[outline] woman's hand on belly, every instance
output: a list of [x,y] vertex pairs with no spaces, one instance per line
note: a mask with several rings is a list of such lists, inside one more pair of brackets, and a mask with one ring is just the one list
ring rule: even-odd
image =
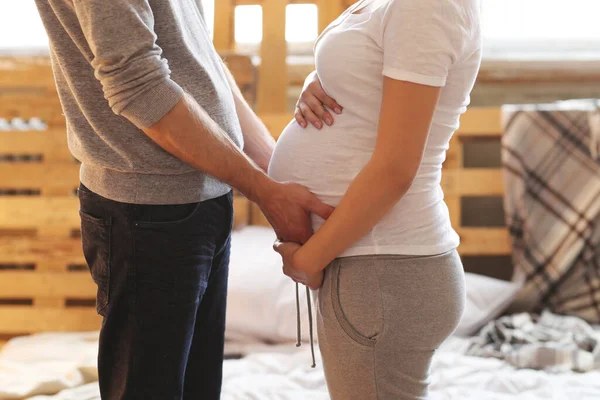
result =
[[302,92],[296,105],[295,114],[295,118],[299,125],[306,129],[307,124],[307,120],[318,129],[322,128],[322,121],[331,126],[334,121],[332,115],[324,108],[326,107],[334,111],[338,115],[342,113],[343,108],[332,98],[325,92],[316,71],[313,71],[306,79]]

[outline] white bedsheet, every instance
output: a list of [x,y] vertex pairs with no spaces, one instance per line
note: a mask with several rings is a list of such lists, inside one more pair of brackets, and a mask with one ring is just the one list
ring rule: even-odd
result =
[[[585,400],[600,399],[600,370],[583,374],[569,373],[556,375],[541,371],[527,370],[517,370],[500,360],[471,357],[460,354],[460,348],[466,344],[464,339],[450,338],[435,357],[432,369],[432,400]],[[0,354],[0,399],[61,400],[99,400],[95,367],[95,334],[44,334],[19,339],[8,344]],[[320,358],[316,369],[310,368],[310,355],[308,345],[296,350],[294,344],[274,346],[243,344],[232,347],[234,352],[250,353],[247,357],[239,360],[229,360],[225,362],[222,400],[324,400],[328,399]],[[56,394],[50,396],[32,394]]]

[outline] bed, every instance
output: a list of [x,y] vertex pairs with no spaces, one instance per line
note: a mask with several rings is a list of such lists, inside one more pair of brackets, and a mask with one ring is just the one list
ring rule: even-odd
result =
[[[224,367],[223,400],[256,400],[328,399],[321,360],[317,358],[317,368],[312,369],[308,344],[296,349],[295,342],[294,284],[281,274],[278,255],[269,248],[275,236],[270,228],[251,226],[235,231],[232,243],[230,289],[228,303],[226,359]],[[517,369],[502,360],[465,355],[465,349],[469,346],[471,334],[500,312],[505,305],[498,303],[497,299],[514,289],[509,283],[468,273],[468,299],[467,310],[458,331],[462,336],[455,335],[446,341],[435,357],[432,368],[431,387],[431,399],[490,400],[518,399],[529,400],[567,399],[588,400],[600,398],[600,368],[584,373],[567,372],[555,373],[541,370]],[[0,353],[0,399],[65,400],[99,400],[96,364],[98,332],[93,331],[78,333],[44,333],[14,338],[6,344]]]
[[[600,370],[581,374],[575,373],[564,373],[558,374],[527,369],[518,370],[498,359],[465,356],[461,350],[467,339],[452,337],[443,346],[434,359],[431,380],[431,399],[460,400],[591,400],[600,398]],[[42,334],[9,343],[0,359],[0,399],[63,400],[100,400],[96,379],[95,358],[96,346],[95,333],[78,334]],[[296,349],[293,343],[274,345],[251,343],[228,343],[227,353],[242,358],[225,360],[222,400],[258,400],[329,399],[320,362],[317,358],[317,369],[310,368],[310,352],[306,346]],[[34,395],[37,393],[51,393],[51,395]]]

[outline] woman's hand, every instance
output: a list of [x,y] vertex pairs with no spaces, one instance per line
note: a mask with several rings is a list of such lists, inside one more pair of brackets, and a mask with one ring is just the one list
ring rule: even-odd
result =
[[307,120],[318,129],[321,129],[323,125],[322,120],[328,125],[332,125],[334,121],[332,116],[326,108],[333,111],[337,114],[341,114],[343,109],[335,100],[326,94],[322,86],[316,71],[313,71],[306,79],[302,92],[296,105],[295,118],[299,125],[306,129],[307,124]]
[[301,283],[314,290],[319,289],[322,285],[324,274],[325,273],[321,270],[316,273],[307,271],[307,268],[297,263],[297,257],[294,257],[302,246],[297,243],[276,241],[273,246],[274,250],[282,256],[283,264],[283,270],[284,274],[296,282]]

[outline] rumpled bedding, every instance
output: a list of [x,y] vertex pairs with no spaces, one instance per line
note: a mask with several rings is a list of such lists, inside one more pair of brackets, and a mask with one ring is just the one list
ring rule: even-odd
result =
[[[432,365],[431,386],[431,400],[585,400],[600,399],[600,369],[579,374],[571,371],[559,373],[529,369],[518,369],[503,360],[471,356],[466,354],[472,343],[468,338],[451,337],[436,354]],[[76,334],[43,334],[15,339],[8,344],[0,354],[0,400],[100,400],[95,365],[97,332]],[[275,346],[258,345],[246,343],[228,347],[247,357],[225,361],[222,400],[328,400],[328,396],[320,358],[315,369],[310,368],[310,351],[307,345],[296,349],[293,343]]]
[[471,344],[466,351],[466,355],[498,358],[517,368],[527,368],[543,370],[555,373],[569,371],[586,372],[600,369],[600,334],[591,327],[588,323],[577,317],[557,315],[545,310],[539,317],[528,313],[523,313],[502,317],[489,323],[481,330],[477,336],[470,339]]

